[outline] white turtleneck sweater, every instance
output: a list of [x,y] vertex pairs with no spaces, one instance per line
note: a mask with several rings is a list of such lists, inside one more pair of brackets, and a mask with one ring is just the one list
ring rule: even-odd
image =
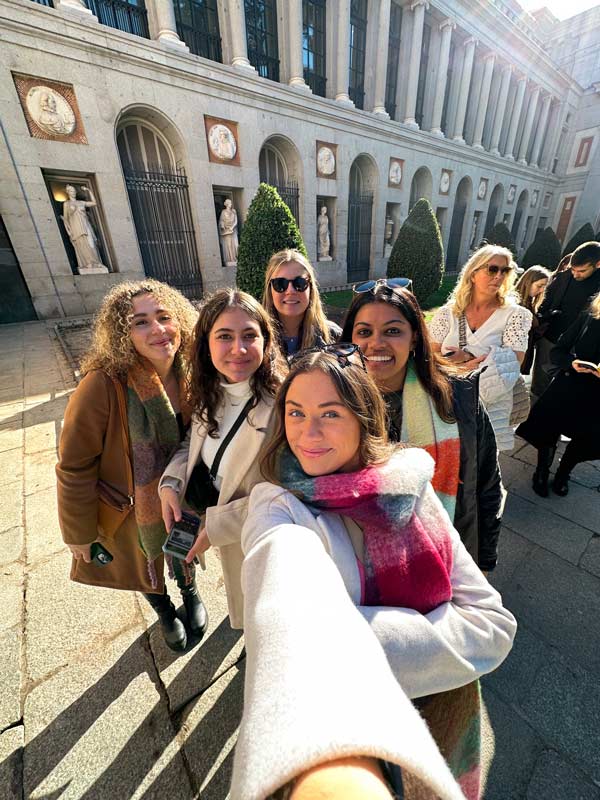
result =
[[[221,382],[220,386],[223,392],[223,403],[216,415],[219,425],[219,434],[217,439],[206,435],[201,451],[201,457],[206,466],[210,469],[216,454],[223,440],[248,401],[252,395],[249,379],[235,384]],[[214,486],[220,491],[223,477],[226,473],[229,464],[235,451],[235,443],[240,433],[241,425],[226,449],[219,466]]]

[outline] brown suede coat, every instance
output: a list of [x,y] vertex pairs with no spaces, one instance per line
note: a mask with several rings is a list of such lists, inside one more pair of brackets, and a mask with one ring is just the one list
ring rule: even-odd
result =
[[100,535],[98,529],[98,505],[97,482],[102,480],[127,496],[127,471],[123,448],[122,426],[116,390],[110,378],[103,371],[94,371],[85,376],[70,399],[65,414],[59,449],[59,462],[56,467],[59,521],[64,541],[69,544],[84,544],[99,540],[113,556],[113,561],[108,565],[100,567],[73,558],[70,578],[77,582],[111,588],[161,593],[164,589],[163,558],[156,560],[158,586],[152,590],[145,557],[138,545],[138,531],[133,510],[111,538]]

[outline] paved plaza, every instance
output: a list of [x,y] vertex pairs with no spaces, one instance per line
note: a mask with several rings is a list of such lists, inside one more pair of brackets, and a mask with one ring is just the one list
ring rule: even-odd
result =
[[[0,327],[0,572],[0,800],[76,800],[128,800],[133,797],[148,800],[225,800],[243,695],[243,638],[229,627],[218,560],[212,551],[199,582],[212,622],[203,644],[177,658],[163,643],[154,614],[140,595],[79,586],[68,581],[70,557],[61,540],[56,513],[54,468],[62,416],[75,380],[50,321]],[[501,461],[508,494],[498,567],[492,579],[520,623],[514,649],[503,666],[482,682],[485,704],[486,800],[600,800],[599,690],[600,647],[600,462],[578,466],[568,497],[539,499],[529,487],[534,451],[523,443]]]

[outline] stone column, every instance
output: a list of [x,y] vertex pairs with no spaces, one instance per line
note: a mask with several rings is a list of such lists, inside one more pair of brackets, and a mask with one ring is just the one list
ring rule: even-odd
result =
[[232,53],[231,65],[235,67],[255,71],[253,67],[248,60],[247,47],[244,0],[230,0],[227,4],[227,8],[230,20],[231,46],[231,55]]
[[389,115],[385,108],[385,102],[389,41],[390,19],[391,0],[380,0],[377,39],[377,50],[375,70],[375,94],[373,112],[377,115],[384,118],[389,119]]
[[539,160],[541,148],[548,121],[548,119],[552,97],[549,93],[544,98],[540,117],[534,141],[531,158],[530,165],[535,167],[539,166]]
[[85,19],[97,22],[97,18],[84,3],[83,0],[54,0],[54,6],[55,10],[62,12],[75,18]]
[[498,147],[504,120],[512,70],[512,66],[508,64],[503,71],[502,76],[502,80],[500,89],[490,144],[490,151],[492,155],[499,156],[499,151]]
[[303,37],[303,21],[302,0],[288,0],[289,27],[288,38],[290,71],[289,86],[303,91],[310,92],[310,89],[304,80],[303,67],[302,47]]
[[513,150],[520,118],[522,110],[527,80],[526,76],[520,76],[519,78],[515,100],[513,107],[508,135],[506,144],[505,157],[509,160],[514,160]]
[[413,13],[413,23],[409,67],[407,79],[406,112],[404,123],[415,130],[419,128],[415,118],[420,64],[425,11],[429,6],[428,0],[413,0],[409,8]]
[[470,37],[465,42],[465,55],[463,65],[458,101],[453,141],[464,143],[463,133],[471,78],[472,73],[475,49],[477,41],[474,37]]
[[431,133],[437,136],[443,137],[444,133],[441,129],[441,124],[448,73],[449,59],[452,31],[457,25],[450,19],[446,19],[440,24],[441,38],[440,52],[432,116],[432,120]]
[[346,105],[354,105],[348,94],[349,82],[350,52],[349,54],[350,40],[350,19],[351,5],[350,0],[339,0],[338,5],[337,59],[336,70],[336,91],[335,100]]
[[555,156],[562,129],[566,115],[566,105],[563,100],[557,107],[552,128],[548,135],[545,147],[542,154],[541,163],[541,168],[547,171],[551,169],[553,160]]
[[536,111],[540,93],[540,86],[535,86],[529,102],[525,124],[519,150],[519,164],[527,165],[526,157],[532,131]]
[[482,142],[484,126],[487,112],[492,78],[496,57],[495,53],[489,53],[484,59],[485,64],[475,124],[473,142],[473,148],[480,150],[484,150]]
[[172,0],[151,0],[154,9],[156,26],[156,35],[153,37],[163,45],[181,52],[189,52],[189,48],[185,44],[179,37],[176,27],[176,22]]

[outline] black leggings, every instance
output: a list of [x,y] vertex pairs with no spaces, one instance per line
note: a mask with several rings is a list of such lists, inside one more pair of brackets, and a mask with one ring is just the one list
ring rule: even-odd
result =
[[[195,564],[185,565],[185,570],[181,560],[176,558],[172,558],[173,570],[176,583],[182,595],[184,595],[194,591],[195,587]],[[170,607],[170,603],[166,585],[163,594],[149,593],[144,595],[150,604],[157,612],[163,610],[167,607]]]
[[575,437],[569,442],[566,447],[560,463],[561,471],[569,474],[578,463],[594,460],[600,458],[600,454],[597,443],[587,437]]

